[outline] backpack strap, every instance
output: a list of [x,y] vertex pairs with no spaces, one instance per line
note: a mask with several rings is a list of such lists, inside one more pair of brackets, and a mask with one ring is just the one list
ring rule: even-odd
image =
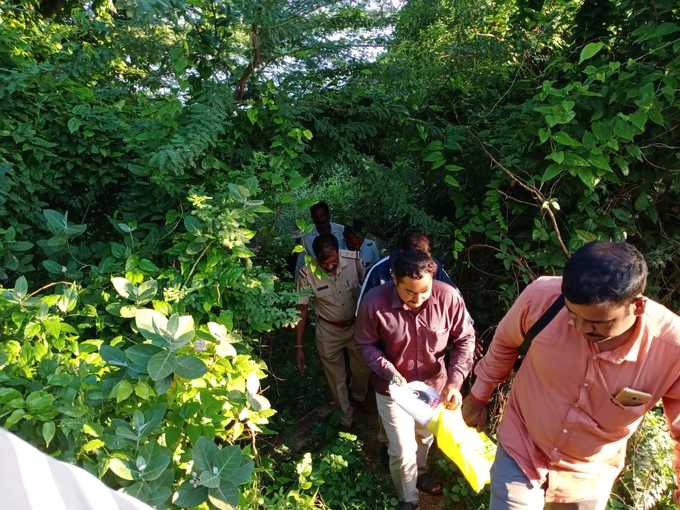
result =
[[556,316],[563,307],[564,305],[564,297],[561,293],[558,297],[542,315],[530,328],[527,333],[525,333],[523,341],[519,349],[519,353],[521,358],[525,357],[530,347],[533,340]]

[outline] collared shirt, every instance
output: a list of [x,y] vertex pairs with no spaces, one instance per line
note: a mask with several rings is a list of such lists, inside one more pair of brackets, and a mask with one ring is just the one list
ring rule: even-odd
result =
[[[313,257],[315,256],[313,249],[313,242],[319,235],[318,231],[315,227],[313,230],[302,237],[302,244],[308,254]],[[343,235],[344,229],[344,225],[330,222],[331,229],[331,233],[338,239],[339,249],[346,250],[347,248],[346,242]]]
[[335,322],[348,321],[353,319],[360,282],[363,277],[363,266],[356,251],[340,250],[338,267],[334,274],[327,274],[322,278],[318,277],[307,264],[301,268],[296,279],[297,290],[303,292],[299,299],[299,304],[309,305],[310,298],[314,300],[315,308],[317,315],[324,319]]
[[379,250],[375,241],[370,239],[364,239],[364,240],[359,250],[359,254],[362,261],[366,270],[372,267],[380,258]]
[[121,492],[110,489],[99,480],[85,470],[50,457],[8,431],[0,429],[0,492],[2,496],[1,508],[11,510],[151,510],[151,507]]
[[[387,394],[389,382],[395,373],[399,373],[408,381],[423,381],[441,391],[446,383],[453,383],[459,388],[471,368],[475,343],[475,331],[461,295],[455,287],[433,280],[431,297],[417,310],[411,310],[401,301],[392,282],[373,289],[367,294],[360,307],[355,329],[355,340],[364,359],[374,375],[374,387],[378,393]],[[445,366],[444,356],[450,350],[448,370]]]
[[[388,282],[392,281],[391,274],[391,261],[389,256],[381,259],[372,266],[366,275],[359,294],[356,313],[358,313],[359,306],[367,293],[373,288],[384,284]],[[437,270],[434,276],[434,279],[448,284],[455,287],[455,286],[447,273],[444,269],[440,261],[434,259],[437,265]]]
[[[541,485],[547,481],[546,501],[568,502],[605,497],[624,464],[627,440],[640,424],[643,415],[662,398],[672,437],[680,440],[680,317],[653,300],[647,300],[644,313],[635,323],[630,341],[614,350],[601,352],[577,332],[565,308],[535,337],[528,353],[515,377],[497,434],[500,442],[534,485]],[[528,286],[517,299],[498,326],[489,350],[475,370],[477,378],[471,390],[474,397],[487,402],[495,387],[506,379],[512,368],[524,334],[561,293],[561,277],[541,277]],[[647,404],[624,407],[612,398],[625,387],[649,393],[653,396]],[[676,473],[680,472],[680,450],[676,441]]]

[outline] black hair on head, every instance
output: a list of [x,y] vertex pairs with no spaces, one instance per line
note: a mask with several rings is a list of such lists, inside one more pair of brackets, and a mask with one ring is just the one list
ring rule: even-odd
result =
[[349,225],[345,226],[344,231],[348,234],[353,235],[359,237],[365,237],[366,231],[365,233],[364,223],[361,219],[356,219]]
[[312,214],[313,214],[315,210],[319,209],[323,209],[329,214],[330,212],[328,204],[324,201],[320,201],[310,206],[309,210],[311,215]]
[[330,234],[321,234],[314,239],[312,245],[313,250],[315,255],[318,260],[324,260],[327,255],[331,252],[337,252],[339,249],[339,244],[337,239],[334,235]]
[[392,273],[397,280],[406,277],[414,279],[420,279],[426,274],[435,275],[437,268],[437,264],[428,254],[422,251],[410,249],[411,250],[399,251],[393,253],[390,257],[392,268]]
[[567,262],[564,269],[562,285],[562,293],[567,300],[575,304],[593,304],[607,302],[620,303],[631,299],[645,292],[648,269],[643,255],[631,244],[624,242],[594,241],[585,245],[575,252]]
[[426,244],[429,251],[430,247],[430,241],[428,236],[424,232],[415,230],[411,230],[404,233],[404,234],[400,239],[398,248],[402,251],[412,250],[417,248],[424,243]]

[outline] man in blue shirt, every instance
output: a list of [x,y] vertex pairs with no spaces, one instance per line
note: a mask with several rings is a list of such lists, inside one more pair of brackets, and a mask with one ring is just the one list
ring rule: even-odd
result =
[[[391,275],[391,257],[389,256],[380,260],[371,267],[365,278],[358,298],[357,311],[361,303],[362,299],[369,290],[392,280]],[[423,252],[431,256],[431,250],[430,241],[426,234],[416,231],[405,233],[396,250],[403,252],[411,249],[415,249]],[[434,259],[437,264],[437,270],[434,276],[435,280],[441,281],[455,287],[451,279],[444,269],[440,261]]]
[[358,251],[365,269],[367,270],[375,264],[380,258],[379,248],[374,240],[366,238],[362,220],[354,220],[352,224],[346,226],[343,232],[343,236],[346,242],[348,250]]

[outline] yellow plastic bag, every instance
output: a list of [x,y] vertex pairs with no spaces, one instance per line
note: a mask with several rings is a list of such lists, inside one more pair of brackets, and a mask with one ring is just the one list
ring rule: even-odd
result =
[[428,426],[437,439],[438,446],[457,466],[475,492],[480,492],[486,484],[490,483],[490,469],[495,457],[496,445],[487,435],[467,426],[462,417],[460,409],[454,411],[439,407]]

